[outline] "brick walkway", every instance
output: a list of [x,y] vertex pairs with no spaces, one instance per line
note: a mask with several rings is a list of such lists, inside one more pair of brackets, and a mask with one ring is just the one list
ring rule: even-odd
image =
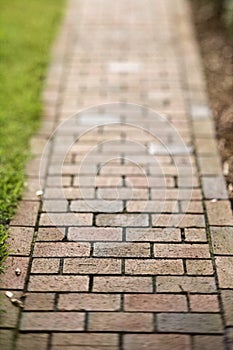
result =
[[[68,3],[67,15],[55,46],[44,95],[44,122],[39,134],[30,142],[35,158],[28,166],[28,186],[10,229],[11,255],[8,260],[8,269],[2,281],[2,294],[12,290],[16,299],[21,298],[24,308],[13,305],[10,299],[3,295],[0,306],[7,311],[1,315],[0,350],[60,350],[64,349],[103,350],[230,350],[233,342],[233,222],[216,144],[213,121],[208,108],[201,63],[191,23],[188,2],[184,0],[73,0]],[[43,198],[37,197],[39,168]]]

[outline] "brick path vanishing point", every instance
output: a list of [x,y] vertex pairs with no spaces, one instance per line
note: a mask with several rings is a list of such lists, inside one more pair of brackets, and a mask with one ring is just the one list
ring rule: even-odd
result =
[[[6,312],[1,314],[0,350],[60,350],[64,349],[103,350],[231,350],[233,340],[233,220],[216,145],[213,121],[208,107],[201,62],[191,23],[188,0],[73,0],[68,2],[67,15],[53,51],[53,60],[48,73],[44,99],[44,122],[39,134],[30,141],[34,159],[28,166],[28,185],[15,217],[11,222],[9,242],[11,249],[7,272],[3,277],[1,306]],[[21,299],[24,309],[15,305],[4,295],[7,290],[13,292],[15,299]],[[37,197],[39,168],[43,197]],[[48,148],[43,149],[49,139]],[[42,152],[44,161],[40,163]]]

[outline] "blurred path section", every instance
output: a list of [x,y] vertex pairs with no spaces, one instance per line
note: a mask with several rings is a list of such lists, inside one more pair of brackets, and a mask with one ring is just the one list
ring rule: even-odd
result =
[[67,15],[53,51],[53,60],[49,69],[44,94],[44,120],[40,133],[30,141],[34,158],[28,166],[28,185],[17,213],[11,223],[9,242],[11,249],[7,270],[2,282],[2,307],[7,311],[1,315],[0,346],[2,350],[92,350],[231,350],[233,338],[233,221],[215,138],[215,128],[207,102],[205,83],[198,48],[190,18],[188,0],[73,0],[68,2]]

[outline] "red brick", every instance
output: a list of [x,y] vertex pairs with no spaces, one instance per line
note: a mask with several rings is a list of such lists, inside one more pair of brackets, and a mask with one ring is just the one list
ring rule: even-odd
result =
[[119,259],[109,259],[103,258],[105,259],[97,258],[71,258],[69,259],[64,259],[64,264],[63,271],[64,273],[87,274],[121,274],[121,260]]
[[[19,257],[9,256],[4,264],[6,267],[5,273],[3,275],[1,279],[1,288],[6,289],[17,289],[22,290],[24,287],[25,280],[26,278],[29,261],[29,258],[23,257]],[[18,267],[20,270],[20,275],[16,275],[15,271]]]
[[174,227],[179,227],[183,228],[188,227],[205,227],[205,222],[204,217],[203,215],[185,214],[160,214],[162,215],[156,214],[152,214],[152,224],[153,226]]
[[70,293],[68,294],[60,294],[59,296],[58,309],[61,310],[90,311],[116,311],[120,309],[120,295],[108,294],[82,293]]
[[128,188],[124,187],[118,188],[114,187],[116,188],[99,188],[97,191],[97,198],[99,198],[107,200],[114,200],[141,199],[141,200],[145,199],[149,199],[149,196],[148,189],[132,188]]
[[47,179],[46,185],[49,187],[57,187],[61,185],[64,187],[69,187],[71,185],[71,181],[72,177],[70,176],[48,176]]
[[181,211],[185,213],[202,213],[204,212],[202,202],[200,201],[181,201]]
[[206,242],[207,240],[207,238],[205,229],[197,228],[199,229],[191,228],[186,228],[185,231],[185,241],[188,242]]
[[85,256],[89,256],[90,254],[90,244],[86,243],[70,242],[53,242],[49,243],[36,243],[35,246],[34,253],[34,257],[68,257]]
[[53,310],[54,307],[55,293],[27,293],[25,302],[25,306],[24,309],[27,310]]
[[137,277],[116,276],[112,277],[94,277],[94,282],[93,291],[98,292],[138,292],[138,293],[142,292],[146,293],[147,292],[152,292],[152,281],[151,277]]
[[214,273],[213,268],[212,261],[210,260],[203,260],[197,259],[199,260],[187,260],[186,263],[187,270],[187,274],[192,275],[211,275]]
[[200,314],[196,313],[194,314],[168,313],[161,313],[157,315],[158,331],[163,332],[201,333],[222,333],[223,329],[222,328],[222,322],[220,314]]
[[178,167],[174,165],[164,165],[161,170],[161,167],[151,165],[149,168],[149,171],[150,175],[154,175],[174,176],[183,176],[190,177],[194,175],[195,175],[196,172],[194,168],[191,168],[191,166],[183,166],[179,165]]
[[129,294],[125,295],[124,304],[124,309],[127,311],[140,311],[147,312],[145,311],[156,312],[178,312],[187,311],[187,303],[185,295],[153,294]]
[[69,229],[68,234],[68,238],[69,240],[78,241],[121,241],[122,239],[122,229],[120,228],[106,228],[102,227],[100,228],[94,227],[86,228],[88,227],[76,228],[73,227]]
[[[0,327],[1,328],[16,328],[18,320],[20,309],[16,307],[10,301],[5,295],[5,291],[1,291],[0,293],[1,307]],[[22,293],[18,291],[13,291],[14,296],[13,297],[17,299],[21,299]]]
[[198,276],[194,277],[188,276],[158,276],[156,279],[156,287],[157,292],[183,292],[185,291],[195,293],[212,293],[216,292],[216,288],[215,281],[214,277],[206,277]]
[[153,201],[149,200],[145,201],[139,201],[141,200],[135,201],[131,200],[127,202],[126,208],[128,212],[151,212],[158,213],[175,212],[179,212],[178,203],[175,201],[168,201],[164,202],[158,201]]
[[224,344],[224,340],[223,336],[207,335],[195,335],[193,338],[193,350],[201,350],[199,349],[208,350],[224,350],[225,348]]
[[171,228],[163,228],[165,229],[159,228],[127,228],[126,231],[126,237],[127,241],[132,241],[153,242],[170,242],[175,241],[173,242],[181,241],[181,234],[179,229]]
[[233,281],[232,277],[233,273],[233,256],[231,257],[216,257],[217,275],[218,273],[219,287],[222,288],[233,288]]
[[154,247],[154,253],[155,257],[172,258],[209,258],[210,256],[209,249],[209,245],[207,244],[155,244]]
[[40,241],[61,241],[64,239],[65,235],[65,228],[55,228],[51,227],[49,228],[39,228],[39,230],[37,236],[37,242]]
[[32,350],[30,349],[39,350],[47,350],[48,343],[49,339],[49,335],[45,333],[30,333],[26,334],[19,334],[17,341],[17,350]]
[[178,177],[177,182],[178,187],[181,188],[179,187],[183,188],[187,188],[200,187],[199,183],[199,179],[197,177],[192,176],[192,177],[188,178],[190,177]]
[[224,311],[224,315],[225,321],[227,326],[233,326],[233,290],[222,290],[221,293],[222,302]]
[[149,219],[148,215],[144,214],[139,215],[133,214],[98,214],[96,218],[96,222],[97,226],[125,226],[148,226],[149,224]]
[[[113,177],[105,176],[101,176],[89,177],[87,176],[83,177],[79,176],[81,177],[75,177],[74,180],[74,186],[84,187],[88,186],[93,187],[91,186],[100,187],[117,187],[122,186],[123,180],[122,182],[122,177],[118,176],[120,177],[112,176]],[[94,183],[93,181],[94,179]]]
[[91,331],[112,331],[145,332],[149,332],[153,331],[153,315],[146,313],[126,313],[119,312],[115,313],[111,312],[103,312],[105,313],[98,312],[94,312],[89,314],[89,322],[88,329]]
[[29,286],[29,291],[52,292],[71,291],[75,292],[78,291],[86,291],[88,290],[89,278],[85,276],[55,276],[47,275],[49,276],[42,275],[44,276],[32,276],[30,277]]
[[222,255],[233,255],[233,227],[211,227],[210,232],[211,230],[211,235],[214,252],[215,254]]
[[118,212],[123,210],[123,201],[117,200],[112,201],[100,199],[95,200],[93,199],[91,200],[76,200],[72,201],[70,206],[70,210],[74,212]]
[[13,226],[33,226],[36,224],[39,207],[40,204],[39,201],[21,201],[16,212],[16,213],[10,223],[12,227]]
[[223,200],[221,201],[215,201],[217,202],[207,201],[205,202],[206,206],[207,214],[209,222],[210,225],[214,225],[219,226],[223,225],[226,226],[232,226],[233,224],[233,219],[232,212],[230,204],[230,201]]
[[51,188],[47,187],[45,191],[44,196],[45,199],[61,199],[61,195],[63,194],[62,198],[67,199],[65,200],[71,199],[69,200],[76,199],[92,199],[94,198],[95,190],[94,188],[76,188],[72,187],[56,188]]
[[118,335],[111,333],[93,333],[90,332],[86,333],[54,333],[52,339],[52,343],[53,347],[57,345],[60,349],[62,346],[66,349],[69,346],[76,346],[76,349],[86,349],[93,348],[99,350],[103,349],[114,350],[118,350]]
[[11,350],[12,348],[14,332],[15,331],[9,330],[0,329],[0,343],[2,347],[3,350]]
[[103,257],[111,257],[109,256],[116,257],[149,257],[150,255],[150,247],[149,243],[132,243],[128,242],[128,243],[123,242],[119,243],[117,242],[113,242],[115,243],[95,243],[94,246],[94,256]]
[[100,174],[103,175],[144,175],[142,171],[139,166],[135,166],[121,165],[123,166],[109,165],[111,166],[106,166],[101,169]]
[[60,200],[56,199],[57,200],[44,200],[43,203],[42,211],[45,212],[66,212],[68,208],[68,201],[63,199],[64,200]]
[[190,302],[190,307],[191,311],[198,312],[219,312],[219,306],[218,299],[217,295],[205,295],[197,294],[195,295],[191,294],[190,296],[189,294]]
[[34,232],[34,228],[24,227],[15,227],[11,226],[9,230],[9,235],[6,242],[9,246],[11,251],[11,255],[20,255],[29,256],[30,254],[32,241]]
[[92,226],[93,214],[89,213],[50,213],[49,215],[47,214],[41,214],[40,223],[41,226]]
[[177,189],[175,188],[173,189],[166,190],[162,189],[152,189],[151,192],[151,198],[155,200],[179,200],[201,200],[202,198],[201,191],[198,189],[189,189],[181,188]]
[[84,329],[84,313],[76,312],[35,312],[24,312],[22,317],[20,326],[20,330],[27,331],[31,330],[34,331],[79,331]]
[[34,258],[33,260],[31,272],[34,273],[58,273],[59,269],[60,261],[60,259],[42,258]]
[[136,176],[127,176],[125,180],[127,185],[127,186],[134,187],[147,187],[145,188],[154,187],[159,187],[159,188],[163,187],[167,188],[168,187],[174,187],[174,178],[170,177],[154,177],[148,176],[144,177]]
[[170,260],[162,259],[161,260],[155,259],[142,259],[144,260],[136,259],[128,259],[125,263],[125,271],[127,274],[154,275],[168,274],[173,275],[181,275],[184,273],[182,260],[174,260],[168,259]]
[[165,350],[191,350],[191,340],[188,335],[166,334],[129,334],[125,334],[124,337],[124,350],[154,350],[158,349]]

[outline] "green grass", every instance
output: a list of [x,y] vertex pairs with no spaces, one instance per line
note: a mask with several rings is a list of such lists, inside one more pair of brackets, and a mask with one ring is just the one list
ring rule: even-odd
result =
[[7,225],[14,212],[15,208],[23,190],[23,184],[25,180],[25,164],[29,156],[28,146],[30,137],[38,128],[42,111],[41,94],[49,58],[50,48],[61,18],[64,8],[64,0],[1,0],[0,5],[0,260],[0,273],[3,267],[3,262],[7,255],[7,248],[4,242],[7,235]]

